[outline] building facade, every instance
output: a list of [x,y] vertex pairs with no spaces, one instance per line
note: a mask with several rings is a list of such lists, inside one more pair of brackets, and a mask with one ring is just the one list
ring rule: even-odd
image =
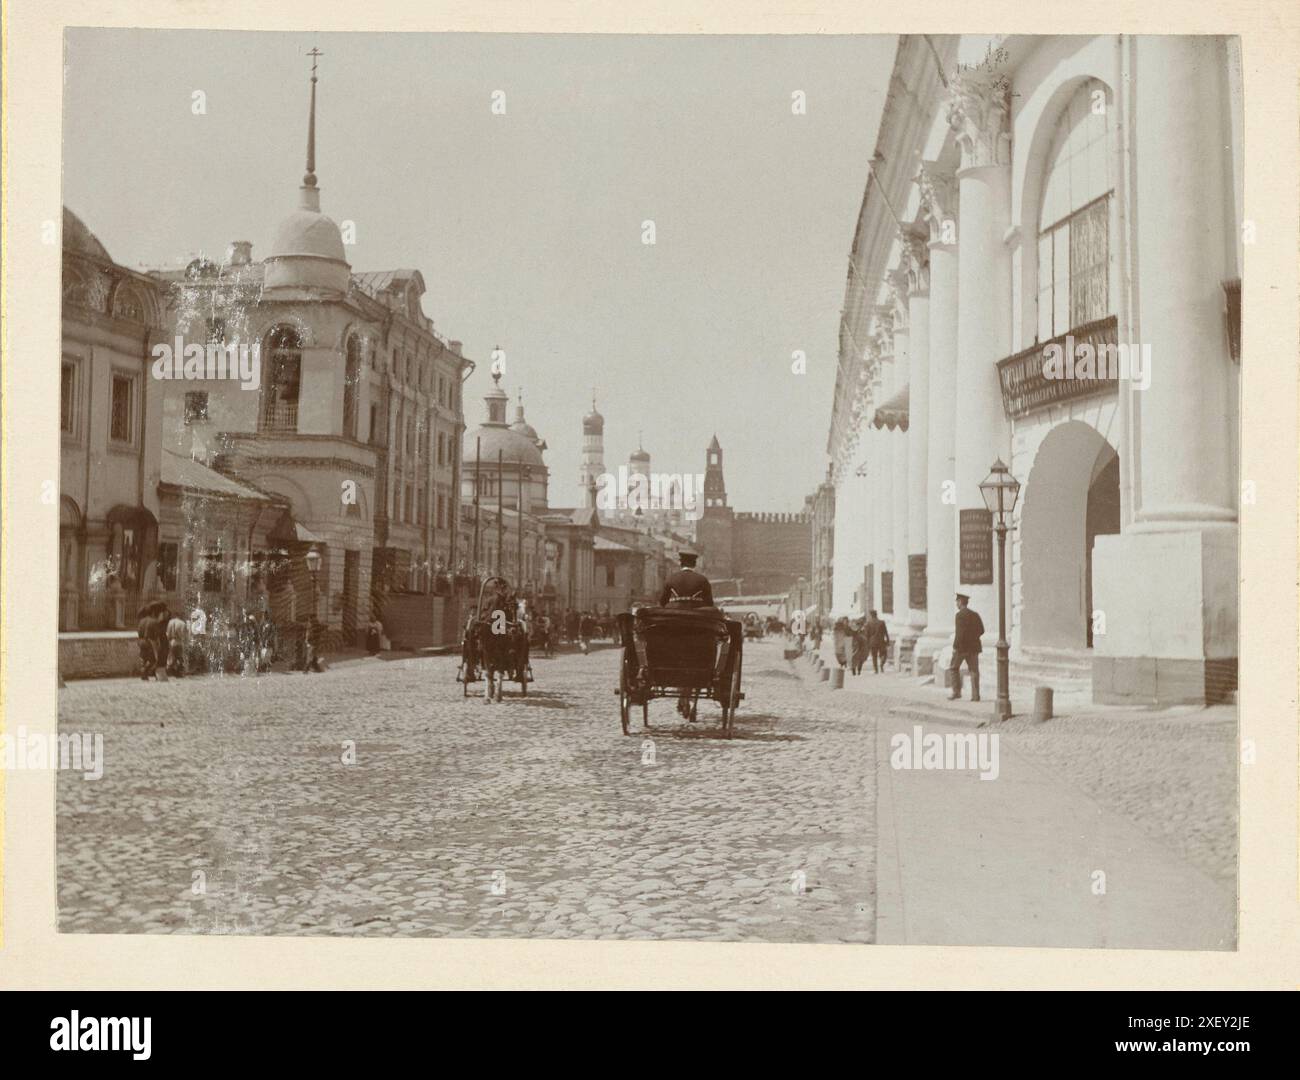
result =
[[93,630],[134,626],[138,606],[156,595],[159,544],[162,390],[150,377],[151,348],[166,335],[166,321],[160,289],[149,277],[116,264],[90,230],[65,207],[63,215],[60,501],[60,631]]
[[839,610],[879,608],[897,637],[914,642],[923,666],[946,661],[955,591],[967,592],[995,642],[998,600],[990,521],[979,486],[999,459],[1022,485],[1010,523],[1006,574],[1012,650],[1020,662],[1067,661],[1090,673],[1097,700],[1168,703],[1216,701],[1235,689],[1237,654],[1237,469],[1241,190],[1241,78],[1236,42],[1214,37],[929,37],[901,37],[877,145],[853,241],[840,332],[840,363],[828,443],[836,492],[832,605]]
[[[313,151],[316,78],[313,74],[306,171],[298,193],[298,205],[281,221],[265,260],[256,261],[249,241],[233,242],[222,265],[198,258],[182,271],[159,271],[151,275],[167,292],[168,342],[179,366],[164,382],[161,428],[167,449],[289,505],[292,520],[277,530],[285,570],[274,579],[270,602],[277,621],[302,621],[312,614],[325,624],[333,643],[359,645],[370,618],[381,617],[388,595],[430,591],[459,560],[456,509],[463,427],[461,384],[474,367],[461,353],[459,342],[443,340],[421,308],[425,282],[415,269],[353,274],[338,225],[322,212]],[[229,368],[243,349],[255,352],[260,364],[251,378],[231,378]],[[307,554],[320,555],[319,571],[308,574]],[[212,357],[228,360],[225,371],[212,368]]]

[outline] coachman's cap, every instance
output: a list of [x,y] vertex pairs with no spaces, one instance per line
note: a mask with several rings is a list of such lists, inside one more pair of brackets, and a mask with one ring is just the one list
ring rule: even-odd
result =
[[956,598],[957,600],[969,602],[970,597],[966,594],[957,593]]
[[679,551],[679,560],[683,565],[690,566],[695,564],[698,559],[698,552],[688,548],[684,548]]

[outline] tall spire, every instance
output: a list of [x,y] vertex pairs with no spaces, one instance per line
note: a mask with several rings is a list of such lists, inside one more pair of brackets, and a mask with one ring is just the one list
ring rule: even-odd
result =
[[317,183],[315,172],[315,118],[316,106],[317,62],[318,58],[325,55],[314,47],[307,55],[312,57],[310,101],[306,168],[303,183],[306,187],[315,188]]

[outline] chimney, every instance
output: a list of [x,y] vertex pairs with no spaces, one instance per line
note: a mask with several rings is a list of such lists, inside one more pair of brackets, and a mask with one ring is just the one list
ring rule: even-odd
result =
[[451,352],[458,357],[462,357],[462,342],[458,340],[452,340],[448,342],[448,346]]
[[251,263],[251,253],[252,243],[248,241],[232,241],[227,254],[227,264],[233,266],[245,266]]

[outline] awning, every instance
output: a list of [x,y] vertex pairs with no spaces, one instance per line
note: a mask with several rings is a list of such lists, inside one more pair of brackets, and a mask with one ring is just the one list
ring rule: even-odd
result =
[[321,538],[307,529],[300,523],[295,521],[294,525],[297,541],[304,543],[325,543]]
[[872,422],[877,429],[887,426],[891,431],[898,428],[906,432],[909,422],[909,388],[905,385],[900,391],[896,393],[875,411]]

